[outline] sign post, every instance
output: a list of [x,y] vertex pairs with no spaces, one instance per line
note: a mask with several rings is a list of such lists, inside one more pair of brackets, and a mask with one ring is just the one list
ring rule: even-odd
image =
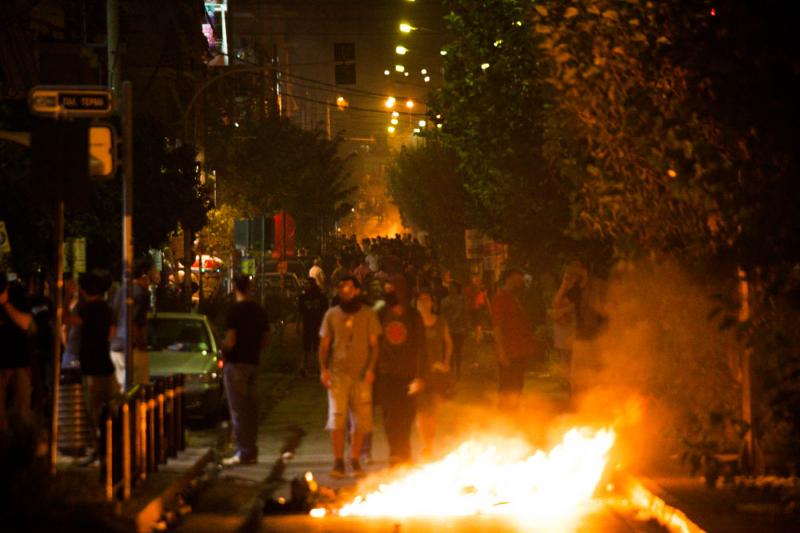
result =
[[[57,121],[64,120],[109,117],[114,111],[114,101],[111,91],[104,87],[70,86],[37,86],[30,89],[28,101],[31,114],[53,119]],[[64,198],[65,170],[57,174],[58,186],[56,233],[56,281],[53,367],[54,371],[50,459],[51,472],[55,475],[59,427],[58,423],[59,415],[58,410],[60,390],[61,353],[60,332],[63,320],[64,232]],[[108,125],[100,125],[96,131],[88,133],[88,150],[86,154],[86,167],[72,167],[74,172],[105,177],[113,175],[116,148],[114,142],[113,128]],[[62,161],[69,158],[62,153]],[[44,134],[43,138],[51,138]]]

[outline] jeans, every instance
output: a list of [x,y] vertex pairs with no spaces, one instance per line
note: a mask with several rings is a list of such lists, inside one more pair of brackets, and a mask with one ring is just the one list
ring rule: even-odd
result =
[[[9,421],[9,413],[18,415],[21,421],[28,424],[32,423],[32,413],[31,406],[32,394],[31,371],[30,367],[22,367],[18,368],[8,368],[0,369],[0,429],[7,429]],[[13,391],[10,400],[6,404],[9,388]]]
[[411,447],[410,440],[413,423],[416,415],[416,398],[408,395],[408,387],[412,378],[385,375],[381,375],[378,380],[379,394],[379,401],[383,409],[384,427],[390,450],[390,463],[407,462],[411,460]]
[[104,406],[108,404],[119,392],[120,388],[113,373],[105,376],[98,376],[86,375],[82,376],[83,389],[88,417],[92,431],[92,435],[95,439],[95,449],[98,453],[101,447],[99,440],[101,417]]
[[237,452],[241,460],[252,460],[257,458],[258,450],[256,441],[257,437],[258,423],[257,370],[257,365],[241,363],[226,363],[223,370],[224,374],[224,384],[229,406],[230,416],[237,447]]

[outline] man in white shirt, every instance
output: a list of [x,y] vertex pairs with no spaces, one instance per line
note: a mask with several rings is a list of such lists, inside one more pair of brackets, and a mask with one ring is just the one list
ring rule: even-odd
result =
[[326,288],[326,277],[324,272],[321,266],[322,262],[321,258],[317,257],[314,261],[312,267],[310,268],[308,276],[315,279],[319,288],[321,289],[324,295]]

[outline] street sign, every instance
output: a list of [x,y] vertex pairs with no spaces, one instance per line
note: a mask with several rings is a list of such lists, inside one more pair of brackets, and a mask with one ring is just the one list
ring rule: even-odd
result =
[[110,124],[91,124],[89,131],[89,176],[96,177],[110,177],[114,175],[116,167],[116,137],[114,129]]
[[102,87],[80,86],[36,86],[29,92],[29,107],[31,112],[40,116],[57,117],[107,117],[113,112],[113,100],[112,93],[109,89]]
[[0,221],[0,255],[10,254],[11,250],[10,242],[4,221]]

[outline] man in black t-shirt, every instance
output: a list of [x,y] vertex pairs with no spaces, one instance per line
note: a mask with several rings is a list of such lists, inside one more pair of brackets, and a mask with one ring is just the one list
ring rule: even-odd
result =
[[267,312],[255,302],[248,299],[250,286],[250,277],[240,275],[235,281],[235,296],[236,302],[231,308],[226,319],[226,335],[222,345],[224,365],[224,385],[227,396],[233,430],[237,445],[237,451],[235,455],[223,461],[226,466],[232,466],[240,464],[253,464],[257,462],[258,450],[256,442],[258,419],[258,400],[256,387],[258,365],[262,349],[268,345],[270,337],[270,330]]
[[[112,309],[103,298],[103,279],[98,275],[90,272],[80,279],[80,288],[85,301],[79,304],[76,314],[70,315],[71,325],[81,327],[81,341],[78,353],[87,410],[91,425],[99,437],[100,418],[103,407],[110,402],[119,390],[119,385],[114,374],[114,366],[110,356],[109,343],[115,332]],[[96,454],[98,449],[96,446],[92,459]]]
[[[0,272],[0,430],[8,428],[9,414],[16,414],[25,423],[32,423],[31,400],[32,389],[31,376],[31,358],[27,335],[30,330],[33,319],[24,289],[17,282],[9,282],[5,273]],[[14,394],[8,399],[8,390],[13,390]]]
[[328,308],[328,300],[317,285],[315,278],[308,277],[305,286],[298,299],[298,305],[300,317],[298,324],[298,332],[302,323],[302,334],[304,353],[301,375],[307,376],[313,373],[312,362],[318,350],[320,341],[319,332],[323,318]]

